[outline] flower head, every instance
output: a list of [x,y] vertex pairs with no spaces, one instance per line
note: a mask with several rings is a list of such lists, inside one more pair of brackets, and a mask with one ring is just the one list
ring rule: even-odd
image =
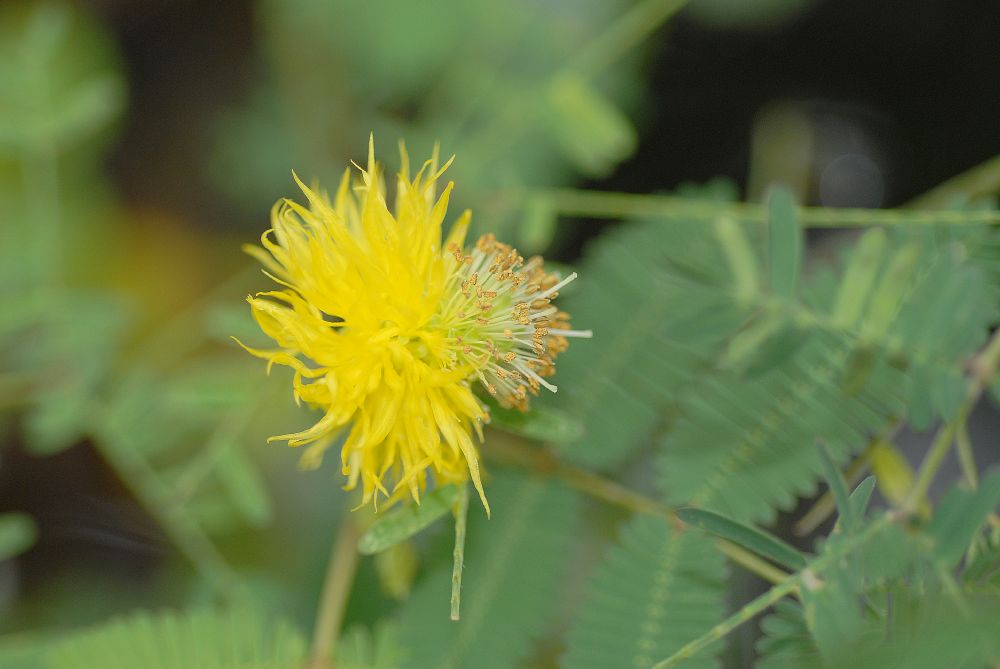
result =
[[302,466],[317,467],[324,451],[342,436],[342,468],[349,489],[362,485],[364,503],[384,497],[393,502],[408,494],[416,501],[432,476],[436,483],[473,482],[488,512],[474,433],[480,442],[489,411],[472,390],[476,380],[503,405],[526,409],[529,397],[543,387],[556,390],[546,379],[554,373],[554,357],[567,347],[567,336],[590,336],[569,329],[568,315],[551,305],[560,288],[575,278],[546,273],[540,257],[525,261],[514,249],[486,235],[467,250],[464,245],[471,213],[462,213],[442,242],[442,231],[452,183],[436,198],[436,183],[451,162],[438,169],[436,155],[410,180],[405,149],[401,146],[402,169],[397,179],[394,208],[387,206],[384,181],[370,143],[368,165],[353,183],[348,169],[332,202],[326,194],[297,182],[308,201],[308,208],[286,198],[272,209],[272,228],[261,237],[262,248],[248,247],[280,288],[248,297],[256,322],[279,346],[271,350],[246,349],[260,358],[294,368],[294,396],[325,413],[315,425],[298,433],[276,436],[293,446],[308,445]]

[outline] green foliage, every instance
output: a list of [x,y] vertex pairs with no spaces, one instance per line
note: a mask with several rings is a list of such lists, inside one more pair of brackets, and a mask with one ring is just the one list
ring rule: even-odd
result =
[[301,634],[285,621],[271,621],[247,608],[228,612],[204,611],[187,614],[166,613],[153,615],[141,613],[103,625],[92,630],[73,634],[49,651],[45,666],[49,669],[92,669],[99,666],[111,669],[195,669],[292,669],[299,666],[305,656],[305,643]]
[[768,263],[770,270],[770,290],[780,298],[791,300],[795,299],[799,277],[803,247],[803,232],[796,219],[795,203],[791,192],[783,188],[777,188],[768,197]]
[[401,660],[402,652],[398,642],[398,628],[393,623],[380,623],[372,632],[360,626],[352,627],[343,635],[337,648],[336,666],[342,669],[400,669],[404,666]]
[[[575,174],[604,175],[635,150],[636,132],[621,108],[634,105],[642,90],[633,59],[602,64],[615,76],[595,76],[603,72],[579,72],[591,44],[599,44],[608,26],[630,4],[619,0],[584,2],[569,6],[520,0],[500,5],[486,0],[437,0],[417,6],[377,5],[357,0],[332,4],[319,0],[269,0],[260,3],[260,34],[267,66],[251,103],[220,118],[210,171],[219,188],[252,212],[264,211],[281,193],[275,185],[289,183],[289,168],[329,181],[339,177],[344,161],[353,156],[372,129],[383,147],[405,138],[413,155],[424,155],[440,140],[444,154],[460,156],[449,176],[457,182],[458,205],[480,202],[499,185],[514,192],[543,183],[564,183]],[[489,228],[511,242],[537,242],[551,221],[525,219],[512,226],[522,204],[517,197],[495,200]],[[378,34],[379,48],[372,48],[370,35]],[[649,32],[663,19],[642,26]]]
[[978,489],[973,491],[954,488],[940,501],[928,530],[935,543],[935,550],[939,560],[948,568],[956,566],[987,519],[987,516],[995,511],[1000,503],[1000,472],[995,472],[983,479]]
[[[694,635],[718,622],[724,612],[724,587],[725,571],[722,559],[705,535],[692,531],[678,533],[664,520],[652,516],[634,519],[624,530],[619,543],[610,550],[588,585],[586,603],[577,613],[567,637],[568,649],[562,665],[567,669],[645,669],[678,649]],[[706,653],[685,665],[695,668],[718,666],[715,659]]]
[[792,358],[759,379],[743,379],[724,373],[687,393],[683,415],[663,439],[662,476],[668,499],[722,512],[745,522],[771,519],[776,508],[790,508],[797,494],[809,492],[822,467],[813,445],[817,436],[822,434],[834,456],[840,458],[866,444],[868,434],[882,430],[904,407],[898,395],[903,379],[899,372],[884,365],[873,372],[865,389],[853,396],[845,394],[837,384],[848,364],[851,344],[838,337],[817,336],[801,347]]
[[[951,210],[842,210],[796,206],[791,191],[776,187],[763,205],[737,202],[732,184],[686,185],[666,196],[555,190],[575,177],[606,175],[638,148],[629,110],[642,99],[632,47],[685,4],[676,0],[552,3],[434,0],[422,4],[263,0],[257,6],[260,67],[249,103],[218,120],[210,166],[221,189],[259,218],[292,170],[333,179],[374,127],[382,147],[403,136],[416,156],[441,139],[443,153],[456,152],[456,192],[490,228],[528,253],[547,249],[566,215],[623,219],[593,239],[563,305],[577,326],[596,333],[559,357],[556,393],[521,413],[491,404],[492,426],[546,451],[532,476],[498,470],[482,448],[492,520],[473,509],[469,520],[460,621],[447,619],[454,564],[445,556],[451,536],[430,526],[456,506],[455,488],[446,485],[385,515],[360,539],[361,564],[347,607],[334,658],[342,669],[559,666],[571,669],[719,666],[726,635],[768,609],[758,647],[761,668],[974,667],[999,663],[996,628],[1000,613],[1000,474],[977,477],[966,420],[984,384],[1000,397],[995,345],[982,346],[1000,319],[1000,240],[994,203],[970,200],[997,190],[997,162],[922,199],[926,207],[954,201]],[[98,24],[67,3],[29,2],[0,6],[0,198],[5,224],[0,252],[0,421],[30,457],[46,457],[85,443],[163,532],[167,548],[150,565],[148,606],[175,605],[187,613],[138,613],[81,631],[64,631],[85,586],[55,577],[25,596],[3,593],[4,624],[19,633],[0,640],[0,666],[21,669],[300,669],[306,659],[305,638],[285,622],[271,623],[246,602],[292,610],[303,620],[328,594],[319,583],[329,521],[341,507],[313,493],[298,473],[261,469],[264,437],[292,422],[286,377],[268,381],[228,337],[250,342],[259,333],[238,301],[250,289],[242,272],[171,317],[75,275],[108,263],[138,283],[137,260],[103,250],[130,212],[116,205],[102,168],[107,142],[124,107],[125,80],[111,41]],[[955,436],[966,481],[937,500],[915,487],[908,468],[883,466],[898,425],[924,428],[943,421],[940,453],[925,459],[918,480],[929,482]],[[813,493],[825,478],[839,517],[834,531],[800,552],[762,526]],[[0,514],[0,559],[30,560],[37,530],[28,515]],[[821,266],[804,241],[807,227],[865,226],[830,266]],[[725,553],[732,562],[774,582],[747,605],[727,593]],[[749,26],[758,13],[725,0],[691,2],[689,17]],[[872,476],[850,491],[841,466],[866,450],[890,512],[871,513]],[[566,484],[620,509],[628,517],[581,516],[577,496]],[[340,481],[335,464],[312,479],[332,488]],[[771,0],[791,16],[808,2]],[[195,577],[172,562],[175,552],[193,564]],[[216,600],[240,605],[225,612],[203,609]],[[376,577],[395,600],[376,595]],[[126,605],[109,593],[109,610]]]
[[490,426],[514,434],[530,439],[559,444],[574,444],[583,434],[583,425],[568,413],[549,406],[534,406],[525,411],[502,407],[492,396],[486,396],[484,400],[490,411]]
[[37,528],[31,517],[23,513],[13,512],[0,514],[0,562],[13,557],[29,549],[37,539]]
[[[592,467],[611,467],[623,463],[650,435],[695,379],[711,370],[713,356],[724,346],[725,337],[744,320],[747,311],[721,292],[703,290],[701,282],[692,284],[686,277],[696,276],[708,281],[723,280],[726,265],[725,252],[701,228],[656,220],[637,223],[607,233],[594,245],[581,269],[579,293],[566,300],[565,307],[576,323],[594,329],[595,340],[576,342],[576,354],[560,361],[559,384],[569,399],[559,399],[585,426],[582,438],[563,450],[567,458]],[[595,342],[606,338],[598,356]],[[615,422],[604,419],[605,414],[617,416]]]
[[404,651],[403,666],[414,669],[499,669],[514,666],[528,655],[531,641],[546,629],[560,585],[565,564],[571,559],[570,545],[577,522],[577,495],[559,486],[526,476],[498,472],[489,483],[491,505],[495,510],[490,521],[475,512],[469,522],[461,621],[449,621],[447,606],[451,584],[451,563],[438,565],[415,588],[400,615],[400,643]]
[[392,509],[376,519],[374,523],[368,528],[358,541],[358,549],[360,553],[367,555],[378,553],[396,544],[409,538],[446,514],[454,507],[459,495],[459,488],[454,485],[437,486],[437,488],[423,497],[420,505],[409,505]]
[[118,115],[124,103],[124,86],[114,66],[114,58],[106,37],[94,24],[62,3],[36,4],[7,3],[0,11],[0,88],[4,92],[0,109],[0,149],[28,153],[47,148],[65,150],[83,139],[90,138]]
[[750,526],[735,522],[724,516],[708,511],[691,508],[682,508],[677,511],[678,517],[686,523],[731,541],[751,551],[792,569],[803,569],[806,564],[806,557],[792,546],[772,535]]

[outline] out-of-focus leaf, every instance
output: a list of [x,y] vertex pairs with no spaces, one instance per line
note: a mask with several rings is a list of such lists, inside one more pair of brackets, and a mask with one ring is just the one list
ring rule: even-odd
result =
[[732,277],[732,285],[738,301],[745,304],[753,300],[760,293],[758,260],[753,245],[740,224],[730,216],[722,216],[714,222],[714,232],[725,255]]
[[191,613],[167,613],[154,615],[143,612],[99,626],[91,630],[75,633],[52,647],[49,657],[49,669],[94,669],[98,667],[112,667],[152,669],[198,668],[204,669],[289,669],[299,666],[305,660],[306,646],[303,636],[285,621],[268,621],[252,609],[244,607],[230,612],[202,611]]
[[803,247],[803,232],[797,221],[794,197],[787,188],[773,188],[768,197],[767,207],[768,225],[768,257],[770,273],[770,289],[781,298],[794,299],[797,294]]
[[685,522],[723,538],[796,571],[805,567],[807,563],[806,557],[796,549],[783,541],[756,528],[732,520],[714,512],[691,508],[682,508],[677,511],[678,517]]
[[567,413],[556,408],[534,405],[526,411],[501,406],[491,397],[486,399],[490,412],[490,425],[499,429],[531,439],[553,443],[568,444],[579,438],[583,431],[582,424]]
[[1000,500],[1000,472],[995,472],[982,479],[978,488],[973,491],[955,487],[947,494],[934,511],[934,516],[927,530],[936,542],[936,555],[945,565],[952,567],[959,562],[988,515],[995,510]]
[[549,86],[548,95],[550,129],[564,152],[577,168],[589,176],[598,177],[606,175],[615,165],[633,152],[637,143],[637,133],[628,118],[604,96],[597,91],[583,77],[567,74],[555,78]]
[[411,537],[441,517],[450,512],[458,497],[458,487],[454,485],[444,485],[423,496],[419,504],[409,504],[397,507],[388,511],[371,525],[360,538],[358,542],[358,551],[365,555],[375,554]]
[[850,496],[850,506],[855,517],[860,521],[864,520],[871,497],[876,484],[876,476],[868,476],[858,484]]
[[248,460],[248,456],[239,450],[237,445],[233,443],[226,447],[218,461],[215,470],[230,498],[246,520],[252,525],[263,526],[269,522],[272,516],[272,505],[264,484],[256,468]]
[[109,39],[90,21],[68,3],[56,2],[6,3],[0,10],[0,147],[27,152],[67,147],[95,134],[115,118],[124,106],[124,87]]
[[860,523],[860,518],[856,516],[847,491],[846,483],[840,470],[832,459],[829,452],[823,443],[819,442],[817,446],[823,468],[824,476],[836,503],[840,517],[840,521],[846,532],[851,533],[857,530]]
[[405,650],[399,644],[399,634],[396,624],[388,622],[382,622],[376,626],[373,633],[361,626],[353,626],[342,635],[336,650],[336,668],[341,669],[400,669],[404,668]]
[[374,558],[376,571],[383,589],[388,595],[398,600],[405,600],[409,594],[416,576],[419,563],[418,555],[411,542],[407,541],[401,541],[376,554]]
[[874,339],[885,335],[896,316],[902,299],[911,285],[911,280],[920,257],[920,245],[914,242],[903,246],[895,252],[887,268],[872,295],[862,332],[866,338]]
[[864,233],[857,243],[840,281],[831,315],[832,323],[839,327],[850,328],[854,326],[862,314],[875,278],[880,267],[883,254],[888,241],[885,232],[878,227]]
[[555,208],[550,198],[543,194],[528,197],[521,219],[521,224],[518,231],[518,242],[520,250],[526,255],[542,252],[548,248],[555,234],[558,221],[558,216]]
[[37,539],[37,528],[31,517],[26,514],[17,512],[13,512],[0,515],[0,561],[16,556],[30,548]]

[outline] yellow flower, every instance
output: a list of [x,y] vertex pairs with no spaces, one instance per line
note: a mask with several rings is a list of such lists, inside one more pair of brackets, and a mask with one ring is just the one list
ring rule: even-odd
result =
[[247,247],[281,288],[248,297],[256,322],[279,346],[271,350],[246,349],[260,358],[294,368],[294,396],[325,413],[315,425],[301,432],[274,437],[295,446],[310,444],[302,459],[303,467],[318,467],[323,452],[342,436],[342,469],[349,489],[362,485],[364,503],[384,497],[392,503],[409,493],[416,502],[431,478],[437,484],[464,482],[471,478],[488,513],[476,444],[490,415],[470,384],[476,380],[503,405],[526,409],[528,397],[542,387],[557,390],[544,379],[554,373],[553,358],[567,347],[567,336],[590,336],[589,332],[569,331],[568,316],[550,304],[561,287],[575,278],[575,273],[561,280],[545,271],[540,257],[524,261],[517,251],[487,235],[466,251],[464,241],[471,214],[464,211],[442,243],[442,228],[453,183],[435,200],[435,184],[451,162],[438,170],[436,155],[410,181],[406,153],[401,144],[402,170],[397,179],[394,210],[388,208],[384,182],[370,142],[367,168],[352,185],[348,169],[332,202],[324,192],[307,188],[295,177],[309,204],[308,208],[284,198],[272,209],[272,228],[262,235],[262,247]]

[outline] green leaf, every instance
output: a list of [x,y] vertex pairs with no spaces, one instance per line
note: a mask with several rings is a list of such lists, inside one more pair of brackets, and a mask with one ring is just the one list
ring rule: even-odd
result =
[[855,532],[860,524],[860,518],[856,516],[847,491],[846,483],[840,470],[833,461],[827,449],[820,440],[817,445],[825,477],[838,509],[840,520],[846,532],[851,533]]
[[0,14],[0,89],[18,91],[17,95],[9,96],[0,107],[0,147],[29,152],[54,146],[62,150],[94,135],[108,125],[121,111],[125,103],[124,87],[109,39],[86,17],[66,3],[8,3]]
[[784,332],[793,327],[787,314],[779,310],[763,310],[754,317],[745,328],[733,336],[722,357],[721,365],[725,367],[744,368],[754,363],[760,349],[773,339],[785,339]]
[[767,203],[768,221],[768,255],[770,274],[770,288],[778,296],[787,299],[795,299],[798,286],[803,245],[802,230],[797,221],[794,198],[790,190],[784,187],[777,187],[770,192]]
[[399,644],[399,635],[397,625],[390,622],[382,622],[376,626],[373,633],[364,627],[356,625],[348,629],[342,636],[337,646],[335,666],[339,669],[402,669],[405,655]]
[[493,397],[487,397],[484,402],[489,406],[490,416],[490,426],[531,439],[556,444],[571,444],[583,435],[583,424],[567,412],[553,407],[533,405],[526,411],[502,407]]
[[801,595],[807,623],[810,630],[822,655],[827,658],[833,657],[842,652],[845,647],[851,647],[860,637],[864,628],[864,622],[859,608],[857,595],[850,581],[850,576],[841,565],[834,565],[821,575],[819,584],[801,588]]
[[861,345],[851,355],[844,373],[842,388],[843,392],[848,395],[855,395],[865,387],[879,359],[879,352],[875,347],[868,345]]
[[870,339],[882,337],[887,333],[898,312],[901,303],[908,290],[912,288],[912,279],[920,258],[921,249],[919,243],[913,242],[898,249],[893,255],[888,267],[874,291],[862,329],[864,336]]
[[29,549],[36,541],[38,532],[35,523],[31,517],[26,514],[18,512],[11,512],[0,515],[0,562],[18,555]]
[[153,614],[142,612],[101,625],[91,630],[75,633],[53,647],[49,659],[49,669],[93,669],[97,667],[112,667],[152,669],[234,669],[293,669],[305,660],[306,644],[301,634],[285,621],[269,621],[251,609],[241,608],[229,612],[213,611]]
[[469,525],[460,621],[449,621],[449,601],[452,579],[452,561],[443,561],[417,585],[399,616],[401,645],[406,651],[405,669],[508,669],[527,657],[532,641],[546,629],[568,563],[573,559],[570,546],[577,525],[578,497],[571,491],[549,482],[507,472],[496,472],[489,485],[490,502],[494,510],[491,520],[473,513]]
[[599,177],[607,175],[613,167],[633,153],[638,141],[637,134],[629,119],[610,101],[581,76],[567,74],[554,78],[548,88],[549,119],[550,129],[565,154],[580,171],[591,177]]
[[801,330],[794,321],[788,318],[779,329],[761,343],[744,370],[744,374],[749,378],[765,373],[777,367],[796,354],[807,339],[806,333]]
[[259,472],[244,452],[240,451],[237,444],[232,443],[223,448],[222,454],[216,465],[215,471],[231,500],[247,521],[256,526],[264,526],[271,520],[273,511],[271,501]]
[[741,225],[732,216],[721,216],[715,222],[713,228],[720,246],[724,252],[732,278],[732,285],[737,301],[748,304],[760,292],[758,261],[752,244]]
[[785,599],[777,603],[772,614],[765,617],[761,623],[761,629],[764,635],[757,643],[756,647],[759,658],[755,665],[756,669],[814,669],[822,665],[818,650],[806,624],[804,612],[799,604],[791,600]]
[[[643,669],[672,654],[693,638],[717,624],[725,612],[724,595],[725,568],[723,558],[706,535],[690,531],[677,533],[664,518],[642,515],[632,520],[624,530],[618,544],[612,547],[587,586],[587,599],[573,620],[567,638],[567,652],[561,665],[566,669],[620,669],[624,666]],[[721,644],[716,644],[712,650],[697,654],[683,664],[688,669],[713,668],[717,666],[716,654]]]
[[0,637],[0,667],[15,669],[51,669],[46,662],[47,651],[53,640],[44,636],[36,636],[32,634],[11,634]]
[[398,506],[390,510],[376,520],[358,540],[358,551],[365,555],[375,554],[411,537],[451,511],[458,498],[459,488],[455,485],[444,485],[423,496],[420,503]]
[[518,232],[519,248],[525,255],[543,252],[550,246],[555,235],[558,221],[558,215],[551,198],[544,195],[533,195],[528,198],[521,219],[521,224]]
[[793,357],[766,375],[747,380],[722,375],[689,388],[676,420],[661,441],[661,485],[670,504],[698,506],[746,523],[767,524],[779,508],[790,509],[795,505],[799,494],[811,494],[824,468],[814,444],[819,435],[839,463],[868,443],[870,433],[880,431],[905,410],[901,395],[906,392],[902,372],[879,364],[863,391],[850,397],[842,392],[838,382],[853,350],[853,342],[843,337],[816,335]]
[[849,501],[852,515],[860,522],[864,520],[871,497],[876,484],[876,476],[868,476],[858,484],[853,492],[851,493]]
[[887,234],[880,228],[875,228],[865,232],[858,241],[843,272],[831,314],[832,323],[838,327],[853,328],[862,314],[883,257],[887,243]]
[[944,564],[950,567],[957,565],[989,514],[995,510],[1000,499],[1000,472],[995,472],[983,478],[977,490],[965,490],[956,486],[943,498],[934,512],[934,516],[926,531],[936,542],[935,553]]
[[[723,250],[707,227],[689,221],[658,218],[624,225],[609,231],[596,242],[580,268],[579,290],[562,305],[578,326],[596,329],[593,340],[574,340],[569,351],[559,357],[555,382],[561,387],[557,396],[540,398],[546,406],[556,406],[571,413],[584,425],[584,434],[561,450],[561,455],[574,463],[596,468],[612,467],[622,464],[639,447],[648,442],[657,425],[682,399],[700,384],[733,333],[746,321],[750,309],[734,304],[730,275]],[[759,250],[763,230],[746,225],[745,232]]]
[[682,508],[677,511],[678,517],[685,522],[737,544],[749,550],[774,561],[794,571],[804,568],[807,563],[806,557],[795,548],[774,536],[750,526],[735,521],[713,512],[694,508]]

